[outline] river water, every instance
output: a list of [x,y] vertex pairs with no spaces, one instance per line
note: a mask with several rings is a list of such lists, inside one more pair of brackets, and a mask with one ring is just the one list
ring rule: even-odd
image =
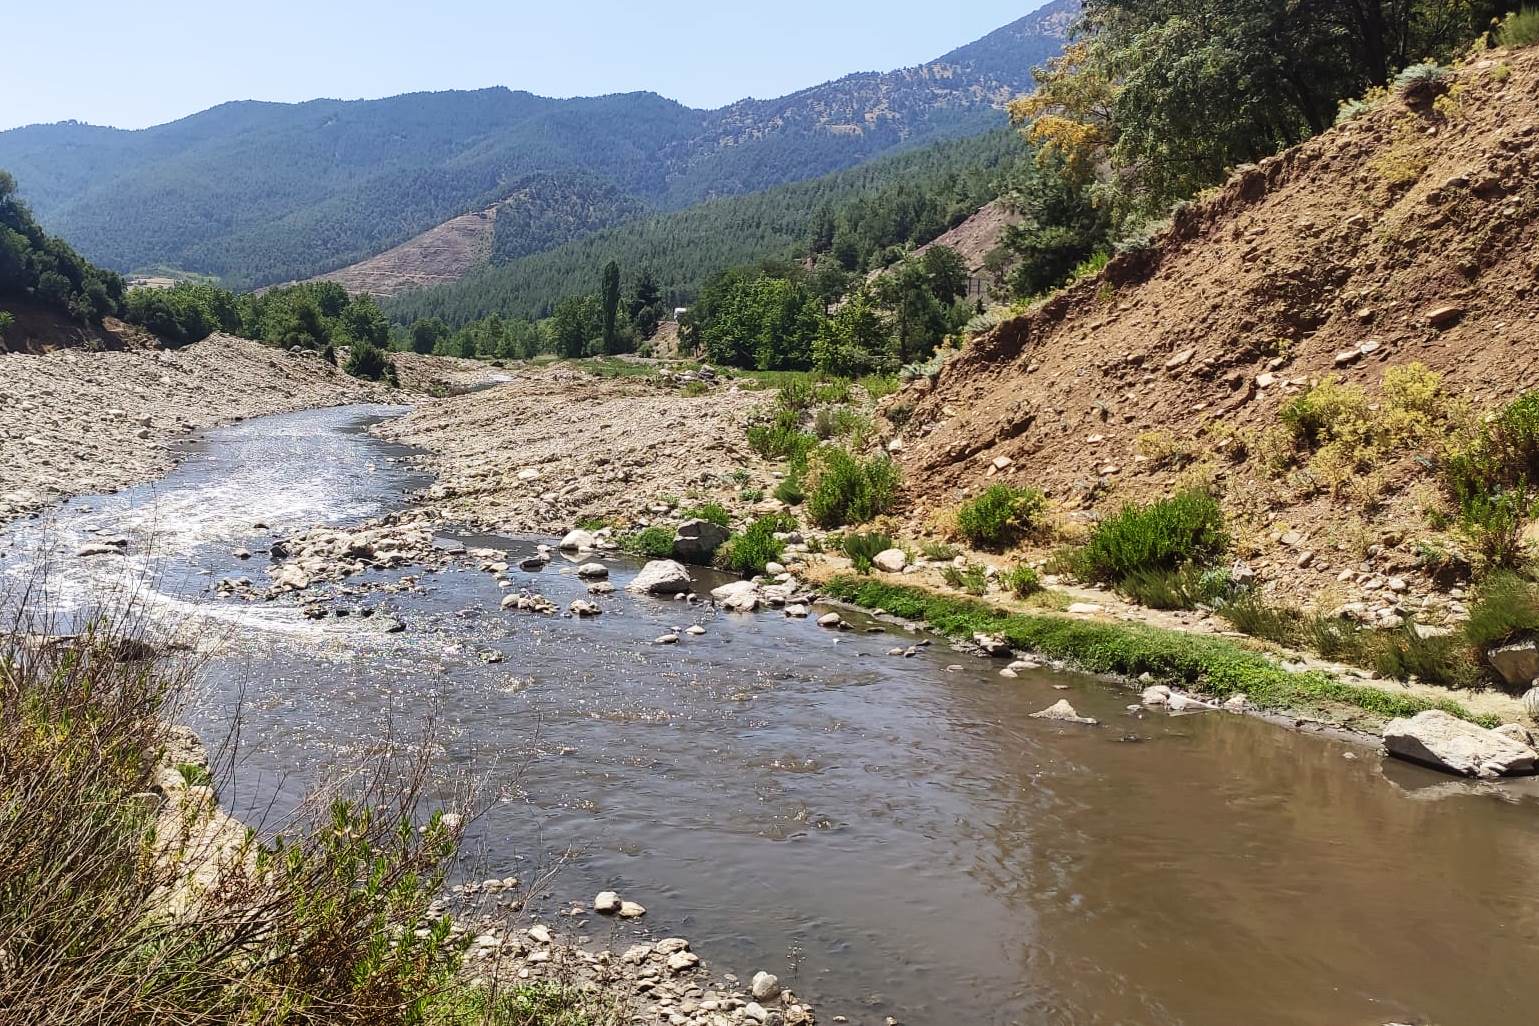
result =
[[[600,599],[605,615],[586,622],[501,612],[496,580],[473,570],[425,574],[418,593],[338,597],[339,606],[376,605],[408,624],[401,634],[382,634],[362,617],[306,621],[294,605],[214,601],[208,590],[220,576],[263,574],[229,553],[290,529],[358,521],[402,505],[404,492],[423,484],[400,450],[362,433],[390,410],[358,407],[264,418],[210,433],[163,482],[108,497],[87,498],[0,534],[0,581],[28,582],[49,546],[59,550],[48,582],[56,610],[81,609],[101,588],[144,579],[159,607],[223,640],[193,722],[220,737],[238,700],[243,720],[239,772],[222,796],[239,810],[284,809],[390,732],[405,736],[436,720],[445,767],[475,774],[498,799],[474,827],[482,875],[525,877],[560,862],[543,913],[611,888],[649,907],[645,919],[617,930],[687,935],[705,959],[744,974],[767,968],[817,1005],[821,1021],[922,1024],[1369,1025],[1393,1022],[1529,1026],[1539,1015],[1539,797],[1532,788],[1468,785],[1334,741],[1223,713],[1176,717],[1129,712],[1127,689],[1089,676],[1047,671],[1002,680],[994,663],[933,645],[911,660],[884,654],[916,639],[903,629],[836,634],[772,613],[733,615],[620,593]],[[511,573],[563,606],[586,590],[560,560],[539,574]],[[77,560],[72,553],[101,531],[130,536],[129,555]],[[1063,696],[1102,727],[1062,726],[1028,716]],[[708,632],[671,648],[650,644],[660,633],[699,622]],[[541,539],[473,538],[519,557]],[[610,559],[621,588],[637,566]]]

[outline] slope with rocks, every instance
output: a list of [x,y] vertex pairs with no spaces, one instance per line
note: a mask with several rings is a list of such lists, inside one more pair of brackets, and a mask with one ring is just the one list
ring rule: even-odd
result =
[[1100,276],[1078,283],[972,342],[932,379],[922,379],[888,401],[889,430],[907,471],[911,521],[921,528],[993,479],[1041,486],[1070,515],[1087,519],[1126,500],[1168,493],[1195,471],[1219,480],[1243,555],[1282,591],[1321,598],[1362,567],[1365,536],[1384,545],[1372,570],[1414,572],[1412,549],[1430,475],[1413,455],[1377,470],[1370,497],[1351,482],[1335,496],[1268,471],[1254,441],[1278,427],[1280,406],[1330,374],[1375,390],[1386,367],[1420,362],[1484,410],[1539,384],[1539,50],[1482,54],[1451,71],[1452,89],[1434,108],[1414,109],[1397,97],[1305,144],[1236,173],[1219,191],[1178,211],[1169,230],[1145,248],[1120,254]]

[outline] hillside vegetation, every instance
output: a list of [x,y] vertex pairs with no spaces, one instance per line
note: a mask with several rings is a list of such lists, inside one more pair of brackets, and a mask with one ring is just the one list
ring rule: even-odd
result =
[[[1106,266],[971,342],[938,370],[886,401],[883,434],[902,455],[914,530],[948,530],[961,506],[994,481],[1043,490],[1053,511],[1028,547],[1041,552],[1069,540],[1100,544],[1137,503],[1191,490],[1219,496],[1229,539],[1225,554],[1157,578],[1118,574],[1117,588],[1151,606],[1223,602],[1233,558],[1261,591],[1224,614],[1248,632],[1373,664],[1388,675],[1462,683],[1477,675],[1461,648],[1468,638],[1478,662],[1489,644],[1539,625],[1511,612],[1499,626],[1483,596],[1532,590],[1502,575],[1533,573],[1524,537],[1534,515],[1538,312],[1539,48],[1487,46],[1483,39],[1451,67],[1421,66],[1343,108],[1340,125],[1283,153],[1238,168],[1222,186],[1176,208],[1168,228],[1123,249]],[[1397,630],[1364,656],[1360,636],[1338,625],[1356,620]],[[1116,543],[1143,552],[1158,532],[1140,527]],[[1060,558],[1053,566],[1084,576],[1074,561]]]
[[[452,217],[502,201],[531,175],[584,171],[632,200],[666,209],[824,174],[902,146],[980,131],[1001,121],[997,107],[1029,82],[1030,67],[1058,51],[1073,0],[1055,0],[1047,8],[930,64],[891,73],[853,75],[776,100],[745,100],[717,111],[696,111],[648,92],[561,101],[503,89],[415,94],[368,101],[317,100],[299,104],[232,102],[154,129],[131,132],[72,123],[27,127],[0,133],[0,165],[27,185],[26,197],[43,223],[103,266],[127,272],[165,267],[216,275],[235,288],[306,278],[375,254]],[[564,195],[559,180],[543,179],[543,203],[558,204]]]
[[1001,130],[882,158],[814,180],[780,186],[749,195],[716,200],[673,213],[639,219],[550,250],[503,264],[478,267],[455,284],[409,293],[384,304],[388,314],[402,322],[434,316],[456,326],[491,314],[524,318],[545,316],[563,299],[594,290],[599,268],[612,259],[629,273],[649,269],[665,295],[680,304],[692,300],[709,277],[728,268],[791,258],[808,250],[820,230],[846,256],[849,270],[863,270],[875,260],[893,259],[905,246],[930,241],[1000,193],[1001,181],[1028,150],[1016,133]]

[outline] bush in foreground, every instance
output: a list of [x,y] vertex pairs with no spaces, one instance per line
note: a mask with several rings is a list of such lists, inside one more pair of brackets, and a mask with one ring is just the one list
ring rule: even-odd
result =
[[0,810],[0,888],[0,1018],[33,1026],[141,1026],[146,1023],[199,1023],[211,1026],[279,1026],[319,1022],[376,1026],[458,1026],[457,1011],[479,1005],[496,1013],[486,1021],[545,1026],[563,1019],[507,1016],[529,992],[517,987],[497,997],[468,989],[461,977],[464,944],[428,910],[457,861],[458,830],[446,817],[418,815],[427,780],[426,744],[405,758],[383,757],[326,798],[305,806],[284,834],[266,839],[223,821],[206,786],[217,777],[169,724],[194,681],[195,667],[183,660],[143,658],[150,649],[134,623],[104,618],[67,637],[24,617],[0,643]]

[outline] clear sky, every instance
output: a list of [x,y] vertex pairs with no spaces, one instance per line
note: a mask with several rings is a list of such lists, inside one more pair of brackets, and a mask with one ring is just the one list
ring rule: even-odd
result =
[[921,63],[1031,12],[1046,0],[975,0],[962,4],[891,0],[777,0],[763,5],[728,0],[560,0],[532,3],[521,0],[256,0],[6,0],[0,13],[4,58],[0,63],[0,128],[70,119],[134,129],[169,121],[227,100],[379,97],[410,91],[504,85],[553,97],[648,89],[696,107],[716,107],[746,96],[774,97],[857,70],[884,70]]

